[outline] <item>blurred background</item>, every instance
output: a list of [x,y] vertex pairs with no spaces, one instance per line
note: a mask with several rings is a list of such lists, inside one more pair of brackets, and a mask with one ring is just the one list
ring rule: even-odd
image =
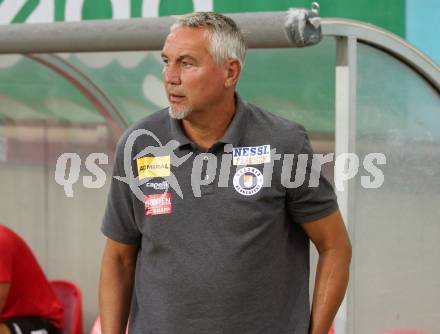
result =
[[[161,81],[162,64],[158,52],[115,52],[39,55],[0,55],[0,223],[11,227],[27,241],[50,279],[67,279],[77,284],[83,292],[84,327],[87,332],[98,313],[97,294],[100,260],[104,242],[100,227],[110,181],[115,143],[124,129],[133,122],[168,105]],[[370,152],[384,152],[388,163],[383,167],[385,182],[381,188],[368,190],[360,186],[362,171],[354,180],[354,219],[348,223],[356,227],[351,236],[354,248],[353,275],[350,286],[354,300],[348,316],[352,317],[354,334],[385,333],[390,330],[416,329],[424,333],[440,333],[440,148],[440,92],[415,70],[399,59],[371,45],[358,44],[356,152],[361,157]],[[317,153],[335,152],[335,88],[336,40],[326,36],[319,45],[304,49],[282,49],[250,50],[238,90],[245,99],[277,114],[303,124],[311,134],[312,144]],[[201,10],[214,10],[222,13],[284,11],[291,7],[311,7],[311,1],[259,0],[250,1],[206,0],[0,0],[0,24],[11,24],[166,16]],[[438,63],[440,59],[439,30],[440,0],[320,0],[320,16],[348,18],[376,25],[405,39]],[[70,152],[79,154],[82,162],[80,180],[73,186],[74,196],[69,198],[55,179],[55,165],[59,155]],[[82,177],[92,175],[84,166],[86,158],[93,152],[105,153],[109,158],[109,165],[101,165],[107,175],[105,186],[89,190],[83,185]],[[333,165],[328,163],[323,171],[333,181]]]

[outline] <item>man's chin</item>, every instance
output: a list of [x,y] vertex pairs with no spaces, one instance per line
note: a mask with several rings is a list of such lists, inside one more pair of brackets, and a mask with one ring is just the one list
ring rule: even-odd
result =
[[191,109],[173,109],[171,105],[169,108],[169,114],[171,118],[181,120],[186,118],[191,113]]

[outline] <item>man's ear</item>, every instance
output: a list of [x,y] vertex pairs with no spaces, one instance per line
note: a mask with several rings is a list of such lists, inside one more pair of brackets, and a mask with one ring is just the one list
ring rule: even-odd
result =
[[236,59],[230,59],[226,61],[225,66],[226,66],[225,71],[226,74],[225,87],[228,88],[235,86],[239,78],[241,71],[241,67],[240,62]]

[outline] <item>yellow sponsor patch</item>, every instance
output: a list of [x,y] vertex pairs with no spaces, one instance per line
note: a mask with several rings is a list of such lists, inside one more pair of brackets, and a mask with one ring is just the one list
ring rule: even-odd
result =
[[163,177],[170,176],[170,156],[163,156],[159,157],[146,157],[140,158],[136,160],[139,179],[141,180],[145,178]]

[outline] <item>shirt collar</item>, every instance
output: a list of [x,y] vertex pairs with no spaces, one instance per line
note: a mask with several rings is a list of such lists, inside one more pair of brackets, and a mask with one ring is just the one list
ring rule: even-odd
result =
[[[223,137],[218,140],[218,142],[227,144],[227,143],[231,144],[235,147],[239,146],[240,139],[242,135],[245,131],[246,124],[246,120],[245,120],[248,108],[246,102],[244,102],[238,93],[235,93],[235,100],[236,106],[235,113],[232,120],[227,128]],[[183,146],[188,145],[194,146],[194,145],[184,132],[181,125],[181,121],[170,117],[170,129],[172,138],[179,142],[179,148]]]
[[238,93],[235,93],[236,110],[234,116],[225,133],[221,139],[217,142],[232,144],[234,147],[238,147],[241,137],[245,131],[246,123],[247,106]]
[[182,128],[180,120],[169,117],[170,121],[170,125],[171,139],[176,139],[179,143],[179,148],[184,146],[187,145],[192,145],[192,143],[190,140],[185,134]]

